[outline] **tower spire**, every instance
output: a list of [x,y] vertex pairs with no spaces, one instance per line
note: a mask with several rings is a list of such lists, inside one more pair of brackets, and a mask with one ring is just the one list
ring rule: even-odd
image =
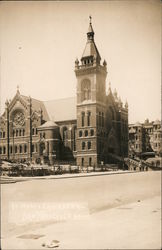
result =
[[95,43],[94,40],[94,34],[95,34],[93,30],[92,23],[92,18],[90,14],[89,19],[89,26],[87,34],[87,42],[81,59],[82,63],[82,64],[87,65],[95,63],[100,64],[100,62],[101,58]]

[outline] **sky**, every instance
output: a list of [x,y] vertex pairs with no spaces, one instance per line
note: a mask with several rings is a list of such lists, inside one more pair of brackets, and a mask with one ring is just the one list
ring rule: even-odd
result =
[[0,64],[0,100],[1,114],[4,110],[4,106],[6,99],[12,99],[16,93],[17,87],[19,85],[20,93],[43,101],[69,97],[76,95],[76,86],[77,82],[74,71],[74,63],[76,58],[80,59],[86,44],[86,35],[89,24],[89,15],[92,15],[92,24],[95,34],[95,42],[102,59],[107,61],[107,65],[108,73],[106,82],[108,90],[108,83],[111,82],[112,91],[116,88],[124,104],[127,99],[129,107],[129,123],[142,122],[147,118],[151,120],[161,119],[161,8],[160,1],[134,1],[129,1],[57,1],[4,1],[0,2],[0,53],[1,57]]

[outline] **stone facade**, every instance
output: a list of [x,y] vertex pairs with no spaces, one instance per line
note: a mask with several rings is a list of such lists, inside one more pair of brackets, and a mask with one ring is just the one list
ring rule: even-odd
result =
[[123,105],[115,90],[113,94],[109,83],[108,95],[106,92],[106,87],[107,65],[105,59],[101,65],[101,58],[94,41],[94,31],[90,22],[87,36],[87,41],[86,46],[80,61],[77,59],[75,62],[75,72],[77,80],[77,89],[76,98],[70,98],[45,102],[21,95],[19,89],[12,101],[6,101],[6,106],[4,114],[0,118],[1,129],[0,132],[0,153],[1,159],[19,160],[39,162],[46,162],[52,164],[58,161],[76,161],[78,166],[97,166],[98,164],[112,162],[116,157],[126,157],[128,153],[128,104]]
[[159,120],[157,120],[153,122],[149,122],[148,118],[144,123],[140,123],[132,124],[129,125],[129,155],[131,156],[135,155],[139,156],[144,154],[149,155],[150,152],[155,153],[155,155],[161,155],[162,145],[162,133],[161,124]]

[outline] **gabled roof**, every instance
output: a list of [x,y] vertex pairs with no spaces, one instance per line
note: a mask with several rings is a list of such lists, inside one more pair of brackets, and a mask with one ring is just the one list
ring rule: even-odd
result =
[[50,120],[50,121],[45,122],[44,124],[39,127],[40,128],[55,128],[59,126],[55,123],[55,122]]
[[46,101],[43,102],[49,116],[49,119],[55,121],[55,122],[62,121],[72,120],[76,120],[76,97],[71,97],[69,98],[60,99],[56,100]]
[[[59,122],[72,120],[76,120],[76,97],[65,98],[63,99],[59,99],[47,101],[42,101],[23,95],[20,94],[20,92],[17,92],[17,93],[14,97],[9,105],[14,105],[13,101],[14,102],[16,102],[16,98],[17,98],[21,99],[24,103],[26,106],[28,103],[30,98],[32,106],[33,113],[34,112],[38,112],[42,111],[43,119],[45,121],[52,122],[53,125],[55,124],[53,122]],[[0,117],[0,118],[2,121],[5,114],[5,110],[4,112]],[[47,123],[43,126],[52,125],[48,123]]]
[[[41,108],[43,112],[43,119],[47,121],[51,120],[52,121],[60,121],[75,120],[76,118],[76,98],[74,97],[69,97],[71,98],[66,98],[53,100],[47,101],[42,101],[32,98],[31,97],[32,103],[32,109],[36,111],[39,111]],[[27,96],[23,96],[27,101],[28,97]]]
[[[39,100],[32,98],[31,99],[32,107],[33,111],[35,111],[40,112],[38,111],[42,110],[43,118],[43,119],[47,121],[48,120],[50,119],[47,111],[43,102]],[[21,96],[27,103],[29,99],[29,97],[22,95]]]
[[130,127],[129,132],[130,133],[135,133],[137,131],[132,127]]

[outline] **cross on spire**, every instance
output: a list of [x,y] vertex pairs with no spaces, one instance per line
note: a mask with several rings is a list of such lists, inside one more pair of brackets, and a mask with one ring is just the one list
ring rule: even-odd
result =
[[19,85],[17,85],[17,93],[20,93],[19,89]]
[[93,40],[94,36],[94,31],[93,30],[91,21],[92,19],[91,14],[89,17],[89,26],[87,36],[88,34],[88,40]]
[[91,18],[91,14],[89,17],[90,21],[90,25],[91,24],[92,16]]

